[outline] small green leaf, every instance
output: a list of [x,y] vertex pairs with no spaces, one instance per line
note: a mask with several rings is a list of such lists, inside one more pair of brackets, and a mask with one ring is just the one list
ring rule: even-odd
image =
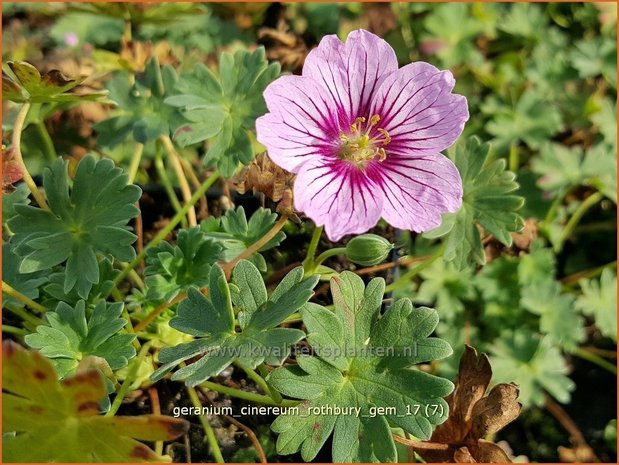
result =
[[505,169],[505,160],[501,159],[487,163],[489,147],[488,143],[482,144],[475,136],[457,146],[452,158],[462,177],[463,183],[463,204],[458,212],[445,215],[442,225],[424,235],[429,238],[441,237],[448,234],[445,240],[444,260],[453,262],[457,269],[485,263],[485,256],[478,228],[478,224],[504,244],[509,247],[512,242],[510,233],[522,230],[523,220],[517,212],[524,203],[524,198],[512,194],[518,187],[513,173]]
[[506,332],[498,338],[492,348],[493,357],[491,359],[495,382],[511,382],[517,379],[520,391],[519,400],[525,407],[534,405],[539,406],[544,405],[544,391],[546,391],[561,403],[568,403],[570,399],[570,393],[575,387],[574,382],[566,376],[568,368],[563,357],[558,349],[552,345],[550,338],[546,337],[542,338],[522,328],[512,333]]
[[[206,236],[218,243],[224,248],[220,257],[225,263],[234,259],[262,237],[274,226],[277,220],[277,214],[263,207],[256,210],[248,220],[243,207],[239,207],[235,210],[229,208],[222,217],[210,217],[200,225]],[[263,252],[279,245],[286,238],[285,233],[280,231],[257,252]],[[248,259],[261,271],[266,271],[266,262],[260,253],[255,253]]]
[[495,137],[494,141],[499,149],[504,149],[523,140],[530,148],[537,149],[555,134],[563,129],[563,124],[561,115],[556,106],[549,105],[544,95],[528,89],[514,106],[501,104],[496,107],[492,106],[488,103],[482,107],[482,111],[493,114],[493,118],[486,126],[487,131]]
[[617,279],[616,274],[610,268],[605,268],[599,280],[592,279],[579,281],[583,294],[576,300],[576,307],[581,310],[584,314],[593,316],[595,320],[596,325],[604,336],[609,337],[615,341],[617,340]]
[[582,185],[589,185],[594,187],[616,203],[617,198],[616,165],[615,151],[603,144],[599,144],[585,153],[578,147],[567,147],[563,145],[549,143],[542,146],[539,156],[532,161],[532,170],[539,175],[538,185],[553,197],[563,197],[569,189]]
[[17,214],[15,210],[15,205],[28,205],[30,202],[29,197],[30,191],[25,183],[21,183],[16,186],[14,191],[10,193],[2,191],[2,221],[6,223]]
[[[259,272],[249,261],[240,260],[233,271],[233,283],[229,286],[220,265],[214,265],[210,270],[208,298],[193,288],[189,290],[188,298],[180,304],[176,316],[169,323],[173,328],[199,338],[188,343],[162,349],[159,355],[160,368],[150,378],[156,381],[181,362],[200,355],[199,359],[175,372],[171,379],[184,381],[189,386],[194,386],[218,374],[236,360],[252,369],[264,362],[278,366],[288,355],[291,346],[304,337],[303,331],[290,328],[277,328],[286,318],[306,305],[318,280],[317,275],[304,280],[302,266],[292,270],[282,281],[270,297],[266,299],[266,289]],[[240,330],[236,330],[232,303],[238,306]],[[235,289],[232,294],[229,287]]]
[[59,382],[57,375],[49,361],[36,351],[28,351],[8,340],[2,347],[4,368],[2,372],[3,398],[3,435],[2,454],[4,461],[16,463],[33,462],[41,463],[54,462],[68,463],[91,462],[170,462],[170,457],[157,454],[137,439],[148,441],[172,440],[188,430],[189,425],[185,420],[158,415],[126,416],[100,416],[98,410],[98,404],[106,395],[104,380],[99,371],[90,369]]
[[458,271],[453,264],[442,260],[437,260],[429,267],[423,270],[420,274],[423,280],[417,292],[413,298],[414,303],[424,304],[433,306],[439,313],[443,322],[452,320],[456,315],[464,310],[465,306],[464,302],[474,300],[476,296],[475,290],[471,279],[473,274],[467,269]]
[[[447,380],[409,368],[416,363],[447,357],[453,352],[448,344],[441,340],[429,337],[439,320],[436,311],[426,308],[414,309],[409,299],[400,299],[378,320],[384,289],[384,279],[376,278],[365,287],[360,277],[349,271],[331,279],[335,311],[331,312],[315,304],[308,304],[303,310],[304,322],[308,330],[308,337],[316,356],[297,356],[298,365],[289,365],[275,369],[267,378],[272,386],[285,395],[306,400],[299,405],[300,412],[281,414],[271,427],[278,434],[277,449],[279,454],[290,454],[300,450],[304,461],[312,461],[333,432],[333,462],[392,462],[396,460],[396,450],[389,425],[396,425],[418,437],[428,439],[434,426],[447,418],[447,405],[442,398],[451,392],[453,385]],[[346,410],[334,412],[335,407]]]
[[99,301],[92,311],[87,313],[86,303],[82,300],[72,307],[63,302],[59,303],[54,312],[46,313],[47,326],[37,326],[37,332],[26,336],[25,341],[29,346],[40,350],[42,354],[51,359],[55,366],[61,378],[74,374],[80,360],[87,356],[96,356],[105,359],[112,370],[123,368],[136,353],[131,343],[136,336],[132,334],[120,334],[120,330],[126,325],[127,321],[120,317],[123,307],[123,303],[106,304],[104,300]]
[[224,51],[220,56],[218,77],[203,64],[198,64],[191,73],[182,75],[175,87],[178,94],[166,100],[167,104],[180,108],[187,122],[179,127],[175,133],[175,140],[182,146],[193,144],[207,140],[212,141],[204,160],[207,165],[214,166],[226,177],[232,176],[240,164],[247,165],[255,156],[247,131],[254,128],[256,118],[266,111],[264,99],[262,95],[267,85],[276,78],[280,70],[279,63],[268,64],[263,46],[252,52],[239,50],[233,55]]
[[191,286],[203,287],[207,284],[210,268],[217,260],[222,250],[222,246],[210,239],[197,227],[180,230],[178,234],[176,244],[171,244],[165,241],[147,251],[145,274],[145,281],[147,288],[147,298],[154,301],[171,300],[181,292],[185,291]]
[[73,185],[70,190],[66,163],[60,158],[44,171],[43,182],[50,210],[24,205],[15,205],[16,216],[9,221],[9,226],[15,234],[13,238],[16,253],[23,258],[20,269],[23,274],[48,269],[67,260],[64,287],[65,294],[76,288],[80,297],[86,299],[94,283],[100,282],[96,253],[126,261],[132,260],[135,256],[135,251],[131,245],[137,237],[129,231],[128,221],[139,213],[134,204],[141,195],[141,189],[134,185],[127,185],[127,176],[109,160],[96,161],[93,156],[85,156],[78,165]]
[[[64,302],[74,307],[81,299],[76,288],[68,292],[64,292],[64,284],[66,280],[67,268],[57,272],[52,273],[49,277],[49,283],[43,287],[44,293],[42,300],[43,305],[49,308],[53,308],[60,302]],[[113,268],[112,262],[106,258],[98,262],[99,274],[99,281],[93,285],[86,300],[87,304],[93,305],[100,299],[106,297],[110,293],[114,286],[114,279],[121,272]]]
[[[40,293],[39,289],[48,281],[47,274],[41,271],[30,273],[21,273],[19,270],[20,259],[14,252],[12,245],[8,242],[3,244],[2,249],[2,280],[19,292],[29,298],[34,300],[38,298]],[[3,294],[3,305],[11,307],[24,307],[23,303],[10,296]]]
[[561,293],[561,284],[552,280],[547,280],[532,284],[522,289],[521,306],[527,310],[540,316],[539,328],[542,333],[547,335],[554,344],[569,351],[574,350],[585,338],[583,318],[577,313],[574,304],[574,298],[571,294]]
[[584,39],[576,43],[572,51],[572,60],[575,68],[578,70],[580,77],[585,78],[593,76],[602,75],[613,87],[617,88],[617,63],[616,56],[617,50],[616,45],[613,41],[601,36],[595,36],[597,37]]
[[160,66],[157,59],[153,56],[146,65],[144,72],[133,81],[132,74],[124,72],[117,73],[107,84],[111,99],[117,104],[118,114],[98,123],[94,127],[98,135],[98,145],[112,148],[119,144],[131,135],[135,141],[144,144],[157,139],[161,136],[170,137],[183,120],[178,111],[173,107],[164,102],[166,98],[173,94],[173,89],[178,79],[176,72],[170,65]]

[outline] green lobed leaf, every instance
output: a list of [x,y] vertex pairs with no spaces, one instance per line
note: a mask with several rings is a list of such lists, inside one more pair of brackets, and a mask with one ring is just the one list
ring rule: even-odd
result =
[[599,144],[585,153],[580,147],[567,147],[563,145],[547,143],[543,145],[538,156],[532,161],[532,170],[540,176],[537,184],[553,197],[562,197],[569,189],[581,185],[589,185],[594,187],[616,203],[617,198],[616,167],[616,158],[613,150],[603,144]]
[[537,149],[550,138],[564,128],[561,115],[554,105],[549,105],[544,95],[533,90],[526,90],[514,106],[510,105],[498,104],[497,108],[491,107],[488,103],[481,107],[485,113],[492,113],[493,118],[486,126],[487,131],[495,137],[494,141],[499,149],[505,149],[513,144],[517,144],[522,141],[532,148]]
[[[228,263],[265,235],[275,224],[277,220],[277,214],[265,208],[260,208],[254,212],[248,220],[242,206],[234,210],[228,209],[222,217],[211,217],[202,222],[200,226],[206,237],[215,241],[224,248],[219,258]],[[266,271],[266,261],[260,253],[278,246],[286,238],[285,233],[280,231],[256,253],[248,259],[261,271]]]
[[[197,360],[175,372],[172,380],[182,380],[189,386],[194,386],[218,374],[235,361],[252,369],[264,362],[278,366],[288,355],[291,347],[305,336],[302,331],[290,328],[277,328],[286,318],[306,305],[318,280],[317,276],[304,279],[302,267],[296,268],[286,275],[270,297],[266,298],[266,288],[257,268],[248,260],[242,260],[234,267],[232,284],[228,285],[223,271],[217,263],[212,267],[209,276],[208,297],[193,288],[189,288],[188,297],[178,307],[177,314],[169,323],[173,328],[196,337],[192,342],[162,349],[159,354],[159,361],[162,365],[150,378],[155,381],[183,361],[199,356]],[[236,329],[234,304],[237,308],[239,329]]]
[[22,257],[20,272],[27,273],[48,269],[66,261],[64,292],[68,293],[75,288],[80,297],[86,299],[93,285],[99,282],[99,271],[96,253],[130,262],[136,255],[131,245],[137,237],[129,231],[128,221],[139,213],[134,204],[142,194],[140,188],[134,185],[127,185],[127,176],[109,160],[96,161],[93,156],[86,156],[79,163],[73,184],[70,189],[66,162],[61,159],[56,160],[43,174],[43,183],[50,209],[46,210],[28,205],[15,205],[16,216],[9,221],[9,226],[15,234],[13,238],[16,253]]
[[98,137],[97,141],[100,146],[113,148],[131,136],[137,142],[144,144],[157,139],[161,136],[170,137],[181,122],[182,118],[176,109],[164,103],[165,99],[174,93],[173,89],[178,79],[176,72],[170,65],[160,66],[157,57],[152,57],[147,64],[143,73],[133,82],[131,74],[125,72],[117,73],[107,84],[111,99],[117,104],[118,110],[117,114],[94,125]]
[[[275,369],[266,380],[284,395],[305,400],[299,406],[299,412],[290,412],[280,415],[271,426],[278,433],[277,450],[279,454],[290,454],[300,450],[304,461],[312,461],[333,432],[333,462],[392,462],[396,460],[396,451],[389,425],[399,426],[419,438],[428,439],[434,426],[447,418],[447,405],[443,399],[454,387],[449,381],[411,368],[414,364],[447,357],[452,353],[450,346],[442,340],[428,337],[439,323],[436,311],[426,308],[414,309],[409,299],[400,299],[378,320],[385,285],[383,278],[374,278],[366,287],[360,277],[350,272],[344,272],[330,280],[335,312],[315,304],[305,305],[302,315],[315,356],[297,356],[297,365],[289,365]],[[347,413],[328,411],[335,407],[347,409]],[[417,414],[409,409],[418,405]],[[376,408],[391,408],[379,412]]]
[[[64,292],[64,284],[66,277],[67,270],[65,268],[49,275],[49,283],[43,286],[42,304],[49,308],[53,308],[60,302],[64,302],[74,307],[81,298],[75,288],[68,292]],[[109,259],[105,258],[98,262],[99,274],[99,279],[97,283],[94,283],[86,300],[87,305],[94,305],[98,300],[107,296],[114,287],[114,279],[121,272],[113,268],[112,262]]]
[[198,226],[190,229],[182,229],[178,233],[175,245],[165,241],[147,251],[146,262],[147,266],[144,271],[148,299],[156,301],[168,301],[177,296],[180,292],[185,291],[191,286],[203,287],[207,284],[210,268],[217,260],[222,250],[222,246],[206,236]]
[[12,193],[2,192],[2,218],[4,223],[6,223],[12,218],[17,215],[14,206],[19,204],[24,205],[28,205],[30,202],[29,197],[30,191],[25,183],[20,183],[15,188]]
[[501,159],[487,163],[489,147],[487,143],[482,144],[476,137],[471,137],[464,143],[458,144],[452,158],[462,177],[463,183],[463,204],[458,212],[444,215],[442,225],[424,235],[427,239],[445,236],[445,250],[443,256],[446,261],[451,262],[460,270],[472,266],[485,263],[485,257],[478,226],[483,227],[485,231],[507,246],[511,246],[512,240],[510,233],[521,230],[523,226],[523,218],[517,213],[525,201],[522,197],[512,194],[518,187],[513,173],[505,169],[505,160]]
[[575,387],[574,382],[566,376],[569,371],[565,361],[558,348],[552,345],[550,338],[546,337],[542,338],[522,328],[514,332],[506,332],[497,339],[491,349],[493,356],[491,360],[495,383],[518,381],[520,391],[519,400],[525,408],[533,405],[540,406],[544,404],[544,390],[561,403],[568,403],[570,399],[570,393]]
[[46,313],[47,326],[37,326],[36,333],[25,336],[25,341],[29,346],[40,350],[42,354],[51,359],[61,379],[74,374],[80,361],[87,356],[96,356],[105,359],[112,370],[117,370],[127,365],[128,361],[136,355],[135,348],[130,344],[136,337],[132,334],[120,334],[121,329],[128,323],[125,319],[120,317],[123,309],[123,303],[107,304],[104,300],[100,300],[93,309],[87,308],[84,301],[80,299],[74,307],[62,302],[57,305],[55,311]]
[[165,103],[182,109],[186,123],[177,128],[174,138],[182,147],[207,140],[212,141],[204,159],[207,165],[214,166],[226,177],[232,176],[240,164],[246,165],[255,157],[248,131],[254,128],[256,118],[266,111],[266,106],[262,95],[267,85],[279,75],[280,67],[278,63],[268,64],[263,46],[254,51],[238,50],[233,54],[225,52],[220,55],[218,77],[203,64],[198,64],[191,73],[182,75],[175,87],[178,94],[167,99]]
[[[19,270],[20,259],[14,252],[12,245],[7,242],[2,244],[2,280],[19,292],[29,298],[34,300],[38,298],[40,293],[39,289],[48,282],[48,278],[45,273],[41,271],[29,273],[21,273]],[[22,307],[25,305],[13,297],[3,294],[3,306],[16,307]]]
[[453,264],[442,260],[437,260],[429,267],[420,272],[420,276],[424,278],[412,300],[415,303],[431,305],[439,312],[442,321],[451,320],[457,314],[463,311],[465,307],[464,302],[474,300],[476,296],[475,290],[471,279],[473,274],[467,269],[461,271],[457,270]]
[[604,336],[617,340],[617,278],[616,273],[609,268],[605,268],[602,273],[599,279],[581,280],[580,284],[583,294],[579,296],[576,302],[576,307],[581,310],[584,314],[593,316],[595,320],[596,325]]
[[615,42],[608,40],[604,37],[596,36],[598,37],[584,39],[576,43],[572,51],[572,60],[574,67],[578,70],[580,77],[585,78],[593,76],[602,75],[613,87],[617,88],[617,48]]
[[575,298],[570,294],[562,293],[560,283],[553,280],[533,283],[522,289],[521,305],[525,309],[540,316],[539,329],[543,334],[547,334],[549,339],[557,346],[569,351],[576,349],[585,338],[583,318],[578,314],[574,305]]

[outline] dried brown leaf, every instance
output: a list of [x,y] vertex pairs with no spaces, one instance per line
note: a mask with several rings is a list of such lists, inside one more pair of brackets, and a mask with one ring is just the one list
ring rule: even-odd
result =
[[460,362],[458,375],[456,379],[454,392],[446,399],[450,407],[450,415],[447,421],[438,427],[434,433],[433,440],[437,442],[452,442],[462,440],[469,432],[472,425],[472,412],[475,405],[483,396],[490,382],[492,372],[488,358],[484,353],[478,358],[475,349],[467,345]]
[[471,454],[467,447],[461,447],[454,452],[453,457],[453,462],[458,463],[477,463]]
[[238,192],[242,194],[251,191],[254,193],[261,193],[272,200],[278,202],[284,198],[286,191],[292,189],[294,177],[294,175],[274,164],[266,154],[261,154],[246,168],[240,174],[235,181],[235,186]]
[[495,444],[484,439],[487,435],[495,433],[517,418],[522,407],[517,401],[519,391],[515,384],[498,384],[484,397],[491,380],[492,372],[488,358],[484,353],[478,357],[476,350],[469,346],[465,346],[465,350],[461,358],[458,375],[456,379],[454,392],[446,398],[450,408],[449,418],[435,430],[429,441],[434,444],[443,444],[447,446],[444,450],[416,448],[420,456],[428,462],[485,463],[507,463],[511,461],[506,452]]
[[283,68],[295,71],[300,70],[309,51],[305,43],[301,37],[289,31],[285,21],[280,20],[276,28],[261,28],[258,32],[258,38],[265,46],[268,60],[280,61]]
[[375,3],[363,3],[364,11],[363,15],[367,22],[367,29],[381,37],[382,37],[389,32],[397,28],[398,22],[390,3],[386,2],[379,2]]
[[511,463],[512,461],[506,452],[501,447],[494,443],[481,439],[477,440],[477,447],[475,453],[478,462],[485,463]]
[[495,433],[513,421],[518,417],[521,410],[521,406],[517,401],[519,390],[515,384],[499,384],[492,389],[488,395],[475,404],[472,412],[473,420],[473,425],[470,433],[472,437],[481,438]]

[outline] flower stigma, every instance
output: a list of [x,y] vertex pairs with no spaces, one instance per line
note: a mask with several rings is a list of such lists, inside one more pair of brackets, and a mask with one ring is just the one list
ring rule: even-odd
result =
[[357,117],[351,126],[348,133],[341,132],[339,138],[341,142],[339,154],[339,158],[351,162],[360,168],[364,168],[372,160],[384,161],[387,156],[384,148],[391,140],[389,133],[384,129],[376,126],[380,120],[380,116],[376,114],[370,117],[369,124],[365,117]]

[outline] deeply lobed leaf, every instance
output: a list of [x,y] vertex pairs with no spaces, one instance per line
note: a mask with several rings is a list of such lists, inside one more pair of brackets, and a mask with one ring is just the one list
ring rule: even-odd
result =
[[[299,407],[300,411],[280,415],[271,427],[280,434],[277,443],[278,454],[290,454],[300,449],[304,460],[311,462],[333,432],[333,462],[372,461],[388,462],[397,460],[395,445],[391,436],[390,425],[398,426],[418,437],[428,439],[433,427],[447,418],[447,405],[442,398],[451,392],[453,385],[450,381],[410,368],[417,363],[447,357],[453,352],[445,341],[428,337],[439,323],[436,311],[426,308],[414,309],[409,299],[400,299],[378,320],[385,282],[380,278],[373,279],[366,288],[360,278],[351,272],[344,272],[331,280],[335,312],[314,304],[307,305],[302,311],[310,342],[316,356],[297,356],[298,367],[294,365],[277,368],[268,376],[268,381],[283,394],[305,400]],[[328,407],[348,408],[349,414],[329,414]],[[379,411],[375,408],[392,409]]]
[[97,254],[125,261],[131,260],[136,256],[132,244],[137,237],[129,231],[128,222],[140,212],[134,205],[141,195],[141,189],[134,185],[127,185],[127,176],[109,160],[97,161],[90,155],[83,158],[78,165],[72,188],[70,189],[66,163],[60,158],[44,171],[43,182],[50,210],[19,204],[14,206],[17,215],[8,222],[14,234],[15,251],[22,259],[19,272],[28,273],[48,269],[66,261],[64,288],[65,294],[75,288],[81,298],[87,298],[94,283],[100,282]]
[[434,230],[424,234],[429,238],[446,236],[445,243],[444,259],[453,263],[459,269],[485,263],[485,257],[478,227],[478,225],[506,246],[510,246],[512,242],[510,233],[521,230],[525,223],[517,212],[523,205],[525,199],[512,193],[519,187],[515,180],[515,174],[505,169],[505,161],[501,159],[487,163],[489,148],[487,143],[482,144],[476,137],[471,137],[463,144],[458,145],[453,156],[453,160],[462,177],[463,183],[463,204],[458,212],[444,215],[443,224]]
[[[199,356],[197,360],[173,373],[172,379],[185,381],[188,386],[194,386],[218,374],[235,361],[252,369],[262,363],[279,364],[288,356],[291,346],[304,337],[303,331],[290,328],[277,328],[288,316],[302,308],[308,301],[318,280],[317,276],[304,279],[302,267],[296,268],[286,275],[268,299],[260,271],[250,261],[240,260],[233,271],[232,285],[227,284],[222,268],[217,264],[212,267],[209,275],[208,296],[202,294],[194,288],[190,288],[187,298],[179,306],[176,316],[170,321],[170,325],[180,331],[196,337],[195,341],[160,350],[159,361],[162,365],[152,376],[152,380],[157,380],[183,361]],[[239,331],[237,328],[233,303],[237,307]]]
[[120,330],[126,325],[127,321],[120,317],[123,307],[122,303],[107,304],[104,300],[100,300],[90,313],[87,308],[84,301],[80,299],[74,307],[62,302],[58,303],[55,311],[46,313],[47,326],[37,326],[36,333],[27,335],[24,340],[29,346],[40,350],[42,354],[51,359],[58,373],[61,378],[74,374],[80,361],[87,356],[96,356],[105,359],[112,370],[117,370],[127,365],[128,361],[136,355],[135,349],[131,344],[136,335],[131,334],[120,334]]

